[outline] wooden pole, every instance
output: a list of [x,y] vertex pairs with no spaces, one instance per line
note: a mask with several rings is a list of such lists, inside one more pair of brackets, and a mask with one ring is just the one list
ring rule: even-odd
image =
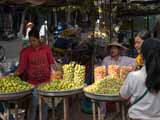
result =
[[134,21],[132,17],[131,19],[131,35],[133,41],[134,39]]
[[94,100],[92,100],[92,108],[93,116],[93,120],[96,120],[96,104]]
[[6,111],[7,115],[7,120],[9,120],[10,112],[10,107],[9,103],[7,103],[7,107]]
[[20,25],[20,29],[18,35],[21,36],[23,35],[23,31],[25,27],[24,24],[26,13],[28,9],[26,7],[25,9],[22,13],[21,24]]
[[42,120],[42,99],[40,95],[39,98],[39,120]]
[[110,43],[112,39],[112,0],[109,1],[109,6],[110,18]]
[[102,120],[101,115],[100,109],[100,105],[98,105],[98,120]]
[[18,120],[18,104],[16,102],[15,107],[15,120]]
[[124,103],[120,103],[121,105],[121,107],[122,111],[121,109],[122,113],[122,120],[126,120],[126,116],[125,109],[125,104]]
[[55,99],[54,98],[50,98],[52,99],[52,120],[55,120]]
[[149,32],[150,28],[149,24],[150,24],[149,20],[149,16],[147,16],[147,29]]
[[64,97],[64,120],[69,120],[69,111],[68,106],[69,108],[68,98],[66,97]]

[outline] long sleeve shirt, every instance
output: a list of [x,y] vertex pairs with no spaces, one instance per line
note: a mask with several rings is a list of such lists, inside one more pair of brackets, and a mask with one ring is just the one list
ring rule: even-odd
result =
[[123,66],[135,66],[135,59],[133,58],[128,57],[124,56],[120,56],[118,60],[116,62],[114,59],[113,60],[111,56],[108,56],[104,58],[102,64],[103,65],[107,67],[110,65],[114,65]]
[[51,50],[50,49],[47,45],[43,45],[36,49],[35,49],[31,47],[24,48],[21,52],[20,56],[19,65],[17,71],[20,75],[21,74],[25,72],[26,72],[26,76],[27,76],[26,80],[30,83],[34,85],[38,85],[39,84],[50,80],[51,66],[51,64],[54,64],[54,62]]

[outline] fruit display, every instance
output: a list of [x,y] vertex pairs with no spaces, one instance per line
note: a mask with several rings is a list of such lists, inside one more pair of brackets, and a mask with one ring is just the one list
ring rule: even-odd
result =
[[26,82],[22,81],[19,77],[15,76],[9,76],[2,78],[0,81],[0,93],[9,93],[20,92],[29,90],[33,88],[33,86]]
[[66,29],[62,32],[61,36],[64,37],[72,37],[76,36],[76,33],[77,35],[80,31],[80,29],[72,28],[73,29],[68,28],[70,29]]
[[109,75],[115,78],[120,79],[125,79],[129,72],[132,71],[132,67],[130,66],[123,66],[113,65],[109,65],[108,68],[108,75]]
[[63,80],[61,79],[52,79],[52,81],[48,82],[50,83],[40,85],[38,88],[39,90],[48,91],[55,91],[70,90],[80,88],[84,86],[85,74],[85,66],[73,63],[69,63],[71,64],[67,64],[63,66]]
[[66,29],[62,32],[61,36],[64,37],[74,35],[74,33],[73,29]]
[[74,68],[74,80],[75,82],[83,84],[85,79],[85,66],[77,64],[76,64]]
[[61,71],[55,71],[51,73],[51,75],[50,79],[53,80],[62,79],[63,74],[62,73]]
[[91,85],[85,88],[84,87],[84,91],[97,94],[112,95],[119,95],[119,93],[120,89],[123,84],[124,80],[115,78],[111,76],[107,76],[105,80],[98,81]]
[[116,65],[109,65],[108,68],[108,75],[112,76],[116,78],[120,78],[120,66]]
[[125,79],[128,74],[132,68],[129,66],[121,66],[120,69],[120,79]]
[[74,77],[74,68],[75,64],[73,63],[69,64],[65,64],[63,67],[63,79],[67,81],[73,81]]
[[69,63],[71,64],[65,64],[63,67],[63,80],[66,81],[73,81],[80,82],[84,82],[85,78],[85,66],[73,63]]
[[95,81],[102,80],[106,78],[107,70],[106,72],[106,67],[104,66],[97,66],[99,67],[95,67],[94,72],[94,79]]
[[78,88],[83,87],[83,84],[77,84],[77,82],[71,81],[73,82],[69,81],[57,80],[53,80],[55,81],[52,81],[46,84],[43,84],[38,87],[39,90],[48,91],[57,91],[70,90]]

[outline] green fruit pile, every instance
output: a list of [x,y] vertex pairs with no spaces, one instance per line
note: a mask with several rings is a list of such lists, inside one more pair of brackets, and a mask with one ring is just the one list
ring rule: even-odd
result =
[[0,80],[0,93],[9,93],[16,92],[20,92],[32,89],[34,87],[28,83],[23,81],[17,76],[8,76],[3,78]]
[[70,64],[65,64],[63,67],[63,79],[67,81],[73,81],[74,77],[74,64],[72,63]]
[[71,81],[82,82],[84,83],[85,77],[85,66],[77,64],[71,63],[72,64],[67,64],[63,66],[63,80],[67,81]]
[[76,63],[74,70],[74,81],[77,81],[77,83],[84,83],[85,77],[85,66],[77,64]]
[[63,67],[63,80],[54,80],[46,84],[43,84],[38,87],[39,90],[48,91],[54,91],[69,90],[75,89],[83,87],[85,78],[85,66],[73,63],[69,63],[71,64],[65,64]]
[[72,81],[57,80],[55,80],[48,83],[44,84],[43,84],[38,87],[39,90],[46,91],[54,91],[69,90],[74,89],[82,87],[82,84],[77,84],[76,82]]
[[119,95],[120,89],[124,82],[124,80],[119,79],[109,76],[104,80],[98,81],[91,85],[85,88],[84,90],[91,93],[99,94],[114,95]]

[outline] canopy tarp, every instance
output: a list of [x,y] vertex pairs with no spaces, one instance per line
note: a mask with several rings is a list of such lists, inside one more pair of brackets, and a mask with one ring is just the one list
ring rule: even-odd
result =
[[0,4],[13,4],[20,5],[25,4],[40,5],[54,6],[58,5],[73,4],[80,4],[78,3],[82,2],[82,0],[0,0]]

